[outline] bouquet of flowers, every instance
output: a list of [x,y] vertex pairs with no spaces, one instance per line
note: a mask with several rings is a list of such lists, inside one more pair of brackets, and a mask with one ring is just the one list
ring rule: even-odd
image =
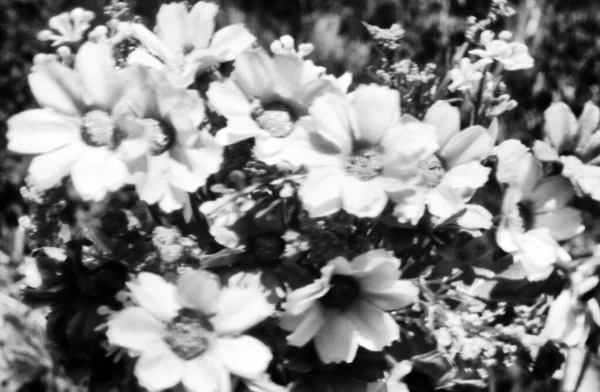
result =
[[[600,254],[594,255],[593,225],[600,199],[599,137],[600,108],[588,101],[578,118],[558,99],[544,112],[544,123],[537,141],[525,144],[514,138],[501,118],[518,105],[510,98],[503,80],[507,74],[534,66],[527,47],[506,31],[493,33],[494,23],[513,12],[504,0],[496,0],[485,19],[471,19],[464,44],[456,49],[445,75],[396,56],[405,32],[398,24],[386,29],[365,24],[378,55],[369,83],[357,82],[350,73],[332,75],[309,59],[313,46],[285,35],[264,49],[242,23],[216,27],[217,4],[205,1],[162,4],[151,29],[119,2],[108,8],[106,24],[94,24],[95,14],[80,8],[53,17],[38,38],[49,43],[50,52],[37,55],[27,81],[39,107],[16,114],[8,120],[8,150],[33,156],[22,196],[30,203],[29,215],[19,221],[31,254],[24,259],[22,299],[27,306],[43,309],[50,358],[77,384],[93,391],[285,392],[324,391],[424,391],[481,388],[518,370],[530,382],[547,380],[560,369],[568,352],[595,351],[600,315],[597,286]],[[564,390],[575,390],[580,373],[564,372]]]

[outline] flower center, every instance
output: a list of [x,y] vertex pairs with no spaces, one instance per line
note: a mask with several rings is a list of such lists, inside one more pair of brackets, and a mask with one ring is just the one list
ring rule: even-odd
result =
[[85,143],[91,146],[98,147],[107,146],[114,149],[120,141],[120,139],[111,117],[108,113],[100,110],[92,110],[84,115],[83,119],[83,123],[81,131],[81,136]]
[[175,143],[175,132],[172,127],[169,126],[163,122],[152,119],[144,119],[146,135],[150,145],[149,151],[150,155],[157,156],[167,151]]
[[190,360],[199,356],[208,350],[214,334],[212,326],[206,317],[195,312],[189,309],[184,309],[165,327],[163,339],[175,354],[185,360]]
[[426,179],[428,187],[431,189],[435,188],[441,181],[446,172],[440,159],[437,156],[433,155],[429,157],[418,161],[417,166],[419,170],[424,176]]
[[383,170],[383,151],[381,147],[375,146],[376,147],[361,148],[354,151],[347,159],[345,169],[348,174],[362,181],[368,181],[380,175]]
[[256,102],[252,113],[252,117],[261,128],[266,131],[272,136],[278,138],[283,138],[288,136],[294,128],[294,117],[292,112],[285,104],[278,102],[263,105],[258,102]]
[[285,249],[286,243],[279,235],[261,235],[255,240],[253,245],[254,249],[254,253],[259,263],[265,266],[275,266],[279,261],[280,256],[282,255]]
[[533,207],[533,203],[529,201],[520,201],[517,205],[517,207],[522,226],[525,231],[529,231],[533,228],[535,221],[535,215]]
[[322,305],[328,308],[333,308],[344,309],[351,305],[359,296],[360,292],[360,287],[357,281],[352,277],[344,275],[333,275],[330,281],[331,287],[327,293],[320,300]]

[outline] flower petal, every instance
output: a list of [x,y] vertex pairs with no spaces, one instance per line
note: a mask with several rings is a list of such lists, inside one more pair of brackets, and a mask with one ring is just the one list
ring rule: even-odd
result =
[[173,284],[166,282],[161,276],[151,273],[145,272],[141,272],[135,280],[127,283],[127,286],[130,290],[135,301],[143,308],[161,320],[169,320],[175,317],[181,307],[177,300],[177,293],[176,288]]
[[175,386],[181,381],[184,365],[184,361],[171,352],[164,342],[160,341],[153,344],[152,347],[145,350],[138,360],[135,367],[134,373],[141,386],[147,389],[151,392],[158,392]]
[[156,24],[155,31],[160,40],[174,53],[178,55],[183,55],[187,43],[188,33],[188,16],[187,5],[184,3],[177,3],[172,3],[166,4],[162,4],[156,17]]
[[124,162],[117,158],[112,152],[105,148],[90,147],[86,148],[80,159],[72,166],[71,175],[75,189],[84,200],[90,200],[99,201],[103,199],[107,192],[115,191],[127,183],[129,175],[127,168]]
[[362,295],[363,299],[384,310],[396,310],[413,304],[418,301],[419,292],[419,288],[411,282],[407,280],[398,280],[390,287],[383,290],[379,290],[375,289],[368,291],[365,290]]
[[560,247],[550,236],[547,230],[536,229],[521,235],[517,235],[516,239],[516,243],[518,250],[514,258],[519,261],[523,267],[527,276],[530,281],[538,281],[546,279],[552,272],[554,268],[554,264],[559,260],[559,256],[558,251]]
[[36,157],[32,161],[29,167],[29,172],[32,183],[36,186],[42,189],[48,189],[59,184],[63,178],[69,174],[72,167],[82,155],[85,147],[80,143],[73,143],[66,146]]
[[117,73],[114,59],[112,55],[112,48],[106,43],[102,42],[86,42],[81,47],[76,55],[75,64],[75,69],[81,80],[84,90],[86,96],[97,109],[109,111],[117,100],[119,94],[122,87],[120,78]]
[[353,303],[347,311],[345,311],[345,315],[350,321],[354,330],[356,331],[359,345],[371,351],[381,351],[399,338],[399,327],[391,315],[383,311],[379,308],[365,301],[360,300]]
[[449,139],[460,131],[460,113],[458,109],[443,101],[436,101],[427,112],[422,122],[435,126],[438,134],[439,145],[443,146],[447,143]]
[[85,105],[77,74],[71,69],[55,61],[50,61],[33,66],[33,71],[28,77],[29,85],[33,94],[37,101],[41,106],[50,108],[60,112],[76,116],[81,114],[85,107]]
[[326,322],[325,314],[322,307],[316,304],[308,309],[302,316],[301,322],[297,325],[295,327],[292,334],[288,335],[287,340],[288,344],[298,347],[301,347],[305,345],[316,335]]
[[218,277],[204,270],[196,270],[185,274],[180,277],[177,282],[177,291],[179,302],[185,307],[197,310],[206,315],[212,315],[216,313],[218,309],[218,304],[221,292],[221,286],[219,282]]
[[533,208],[536,213],[543,213],[557,210],[565,206],[575,195],[573,187],[568,179],[562,176],[551,176],[543,179],[528,198],[534,202]]
[[491,169],[486,167],[485,167],[476,161],[456,166],[447,172],[442,179],[439,185],[446,186],[458,192],[463,197],[465,202],[472,198],[475,191],[484,185],[488,180]]
[[229,372],[222,363],[220,359],[211,354],[205,354],[186,362],[183,372],[182,381],[183,385],[191,392],[231,392],[231,378]]
[[[316,301],[324,296],[329,291],[330,287],[329,285],[330,273],[325,276],[316,280],[312,283],[295,290],[287,296],[286,301],[282,307],[289,313],[293,315],[301,315],[309,309],[314,306]],[[326,266],[325,268],[332,270],[332,268]]]
[[316,350],[321,360],[325,363],[348,362],[352,362],[355,358],[358,347],[358,339],[350,321],[347,317],[341,314],[332,312],[332,314],[327,316],[327,322],[316,336],[314,341]]
[[570,207],[564,207],[556,211],[536,215],[534,224],[536,228],[548,228],[551,236],[557,241],[561,241],[569,239],[584,231],[582,213],[580,210]]
[[486,129],[480,126],[474,126],[464,129],[448,140],[448,142],[439,150],[438,154],[445,164],[447,168],[452,168],[456,166],[474,161],[479,161],[488,156],[491,152],[495,142]]
[[215,25],[215,18],[219,10],[218,4],[204,1],[200,1],[194,5],[190,11],[188,25],[188,42],[192,43],[196,49],[203,49],[208,47],[214,31]]
[[346,155],[351,153],[353,146],[353,135],[350,128],[349,115],[349,106],[344,97],[336,94],[328,93],[316,99],[308,110],[315,123],[317,135],[323,139],[339,152]]
[[390,126],[400,119],[400,99],[399,92],[386,87],[372,84],[359,86],[351,95],[351,106],[350,117],[354,134],[355,140],[370,145],[378,145]]
[[261,136],[265,136],[266,132],[259,127],[254,120],[252,120],[249,116],[247,117],[229,119],[226,127],[219,130],[216,135],[216,139],[222,146],[226,146],[251,138]]
[[231,75],[232,79],[236,82],[247,95],[262,100],[272,98],[274,94],[274,73],[275,71],[272,58],[261,48],[249,50],[241,54],[236,58],[235,65],[235,69]]
[[351,263],[352,267],[355,271],[354,278],[357,279],[362,290],[368,290],[383,289],[389,287],[399,278],[400,274],[399,269],[400,265],[400,261],[387,251],[382,249],[377,249],[362,254],[353,259]]
[[302,201],[304,209],[308,211],[311,217],[317,217],[329,215],[339,211],[342,207],[342,190],[344,185],[345,179],[344,173],[335,168],[325,167],[326,168],[316,169],[310,172],[299,189],[299,196]]
[[483,207],[479,205],[472,204],[470,205],[465,205],[465,212],[457,219],[457,223],[464,229],[469,230],[479,230],[481,229],[486,230],[491,228],[493,224],[492,222],[493,216],[488,210]]
[[257,289],[247,289],[235,287],[229,287],[222,290],[218,301],[216,315],[210,319],[216,332],[221,335],[232,334],[238,334],[250,328],[271,315],[274,310],[273,306],[268,302],[265,294]]
[[381,145],[385,149],[385,154],[396,159],[394,161],[404,163],[416,163],[416,161],[429,157],[435,153],[439,147],[436,130],[434,126],[416,121],[412,121],[408,119],[404,119],[403,121],[389,128],[387,134],[382,138]]
[[588,101],[584,106],[584,108],[578,120],[578,136],[577,151],[585,151],[591,136],[598,128],[600,121],[600,108],[590,101]]
[[273,357],[272,353],[266,345],[253,337],[244,335],[236,338],[224,338],[218,339],[214,348],[214,352],[220,359],[231,373],[241,377],[251,379],[259,376],[266,371],[269,364]]
[[207,92],[207,96],[210,102],[216,109],[219,112],[228,119],[239,118],[246,118],[250,117],[251,111],[251,106],[249,100],[235,83],[231,80],[227,80],[225,81],[217,81],[211,83]]
[[381,214],[388,202],[388,196],[384,189],[378,181],[362,181],[352,177],[346,177],[342,186],[341,197],[344,210],[361,218],[368,217],[373,218]]
[[557,149],[559,153],[563,151],[563,149],[569,147],[569,144],[574,135],[576,135],[578,128],[577,120],[569,107],[564,102],[554,102],[544,113],[544,133],[545,137],[553,147]]
[[140,352],[143,352],[151,348],[155,342],[162,340],[162,323],[143,308],[139,307],[129,307],[112,316],[107,323],[108,327],[106,334],[111,344]]
[[252,44],[256,41],[256,37],[251,34],[244,26],[243,24],[234,24],[225,27],[217,31],[214,35],[209,47],[221,61],[232,61],[245,50],[251,47]]
[[7,120],[8,128],[7,137],[9,142],[7,148],[12,151],[24,154],[30,154],[45,153],[66,145],[80,139],[80,135],[81,120],[78,118],[62,114],[46,109],[33,109],[22,112],[11,117]]

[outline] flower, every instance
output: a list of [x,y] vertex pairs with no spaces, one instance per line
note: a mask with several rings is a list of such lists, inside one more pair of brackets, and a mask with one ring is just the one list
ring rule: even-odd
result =
[[386,251],[379,249],[359,255],[350,262],[341,256],[330,261],[321,270],[321,278],[290,293],[284,305],[285,313],[281,316],[280,324],[284,329],[294,331],[286,339],[291,346],[303,346],[313,339],[317,353],[323,362],[353,362],[359,345],[371,351],[380,351],[399,338],[399,328],[394,319],[387,311],[399,309],[417,302],[419,290],[414,284],[406,280],[399,280],[399,261]]
[[304,60],[304,56],[310,53],[312,45],[300,45],[297,52],[294,47],[294,40],[289,36],[284,36],[271,45],[273,57],[261,48],[253,49],[243,53],[234,61],[235,69],[229,80],[212,82],[207,93],[211,104],[228,120],[227,127],[218,131],[216,138],[225,146],[250,138],[255,138],[255,154],[257,158],[269,164],[281,164],[286,162],[298,167],[303,161],[303,154],[298,153],[297,144],[301,143],[304,136],[303,130],[296,127],[297,120],[308,114],[308,109],[316,97],[324,93],[337,90],[336,80],[325,75],[325,68],[315,66],[310,60]]
[[185,2],[163,4],[159,10],[154,34],[140,23],[120,24],[121,36],[132,36],[141,42],[144,47],[134,50],[128,58],[128,62],[140,64],[159,69],[165,69],[171,82],[175,85],[181,87],[186,87],[194,82],[196,74],[222,62],[231,61],[254,43],[255,38],[241,23],[228,26],[215,32],[215,18],[218,12],[218,6],[214,3],[199,1],[189,11]]
[[447,88],[451,91],[459,90],[461,91],[468,90],[472,92],[476,91],[479,82],[483,76],[482,69],[484,64],[480,61],[472,64],[468,58],[462,58],[459,63],[458,67],[453,68],[450,72],[449,75],[452,82]]
[[476,49],[469,51],[470,54],[478,56],[485,60],[490,61],[495,60],[501,63],[507,71],[511,71],[531,68],[534,64],[534,59],[529,55],[527,46],[521,43],[509,43],[501,39],[494,39],[494,32],[487,30],[481,34],[480,40],[485,49]]
[[29,168],[29,174],[34,185],[42,189],[48,189],[60,183],[61,179],[70,173],[75,188],[83,199],[99,201],[109,192],[117,190],[128,181],[129,173],[120,155],[123,151],[121,143],[125,136],[115,123],[113,114],[131,103],[122,98],[128,93],[129,86],[138,86],[131,81],[136,79],[139,68],[116,69],[111,47],[105,42],[92,43],[87,41],[79,50],[76,57],[74,70],[52,60],[37,63],[29,77],[29,84],[36,99],[43,108],[27,110],[8,119],[8,149],[25,154],[41,154],[33,159]]
[[76,43],[82,40],[85,32],[90,26],[90,22],[95,18],[95,14],[91,11],[77,7],[70,12],[64,12],[49,19],[49,27],[59,33],[57,34],[49,30],[43,30],[38,33],[38,39],[42,41],[53,41],[52,46],[58,46],[71,43]]
[[133,173],[136,186],[141,199],[150,204],[157,203],[164,212],[171,212],[186,206],[184,211],[188,217],[191,213],[188,193],[194,192],[206,183],[208,177],[219,170],[222,160],[222,148],[207,131],[201,131],[197,129],[205,118],[204,104],[197,91],[189,90],[172,86],[163,74],[153,70],[141,69],[141,87],[132,90],[137,97],[131,100],[139,105],[132,104],[119,112],[118,123],[130,136],[123,142],[131,153],[127,156],[129,170]]
[[556,242],[569,239],[583,231],[581,211],[566,205],[574,196],[573,188],[567,179],[561,176],[543,177],[542,166],[530,152],[514,165],[515,170],[503,197],[501,218],[496,237],[499,246],[505,251],[512,254],[522,265],[530,280],[543,280],[552,272],[554,263],[560,260],[564,261],[571,260],[567,252]]
[[247,379],[258,378],[263,374],[272,358],[272,354],[264,344],[242,332],[261,321],[272,313],[273,307],[267,303],[262,293],[254,290],[232,287],[221,289],[218,280],[205,271],[195,271],[182,276],[175,286],[157,275],[141,272],[135,280],[128,283],[133,299],[137,304],[113,315],[108,322],[107,336],[111,344],[125,348],[139,355],[134,372],[140,384],[150,391],[159,391],[176,386],[181,382],[190,392],[206,391],[229,392],[233,389],[230,374]]
[[439,148],[435,128],[407,117],[400,119],[400,105],[398,92],[382,86],[362,85],[346,97],[330,93],[317,98],[309,110],[311,116],[305,119],[304,124],[310,137],[307,144],[310,150],[306,152],[308,175],[298,191],[303,205],[312,217],[328,215],[343,209],[359,217],[375,217],[383,211],[389,200],[400,203],[406,197],[406,193],[425,182],[417,166],[418,161],[431,156]]

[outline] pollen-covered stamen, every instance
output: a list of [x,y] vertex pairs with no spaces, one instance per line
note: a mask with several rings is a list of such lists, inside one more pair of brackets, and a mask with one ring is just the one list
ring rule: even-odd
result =
[[107,147],[114,148],[118,143],[117,132],[113,120],[109,114],[100,110],[92,110],[84,115],[81,132],[81,136],[85,143],[91,146],[98,147],[109,146]]
[[435,188],[441,181],[446,172],[440,159],[437,156],[433,155],[429,157],[418,161],[417,166],[419,170],[423,175],[427,182],[428,187],[431,189]]
[[344,275],[333,275],[330,281],[331,288],[329,290],[320,300],[322,305],[328,308],[333,308],[344,309],[351,305],[360,295],[360,287],[357,281],[352,277]]
[[156,156],[160,155],[169,149],[175,141],[175,132],[173,128],[163,122],[152,119],[143,119],[146,136],[150,146],[149,151],[150,155]]
[[171,322],[166,325],[163,334],[163,339],[174,353],[184,360],[190,360],[199,356],[208,350],[213,339],[214,334],[212,326],[206,317],[189,309],[182,309],[179,313]]
[[345,169],[348,174],[362,181],[368,181],[380,175],[383,170],[383,149],[376,145],[375,147],[361,148],[354,151],[348,158],[346,162]]
[[272,103],[264,105],[264,106],[256,102],[252,115],[253,118],[260,127],[274,137],[281,138],[287,137],[294,130],[294,117],[292,112],[284,103]]

